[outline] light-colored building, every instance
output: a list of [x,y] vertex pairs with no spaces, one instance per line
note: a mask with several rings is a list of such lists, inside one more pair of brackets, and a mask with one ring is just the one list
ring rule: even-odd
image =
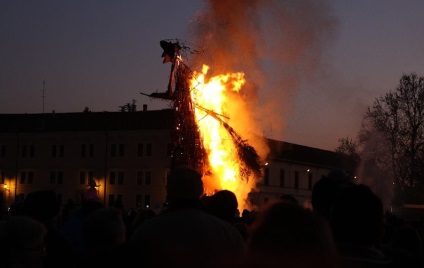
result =
[[15,196],[25,197],[29,192],[45,189],[54,189],[62,203],[72,198],[79,204],[83,195],[87,191],[90,179],[95,179],[101,201],[110,206],[116,199],[121,199],[126,208],[150,206],[159,208],[165,200],[165,179],[170,167],[171,121],[171,110],[158,110],[127,113],[120,112],[84,113],[69,113],[0,115],[0,182],[3,186],[1,192],[3,202],[8,206],[15,200]]
[[252,195],[255,199],[252,202],[260,206],[270,200],[279,199],[281,195],[290,195],[296,198],[300,204],[309,207],[312,190],[315,183],[324,176],[328,175],[328,173],[335,169],[343,170],[353,180],[356,166],[354,161],[348,157],[334,152],[276,140],[268,139],[268,144],[271,151],[264,172],[264,177],[262,181],[259,185],[259,192]]
[[[80,203],[91,179],[95,179],[100,200],[108,207],[118,200],[121,200],[126,209],[148,207],[159,210],[166,200],[165,183],[171,166],[172,144],[173,110],[169,109],[148,111],[144,109],[136,112],[96,112],[33,114],[0,114],[0,185],[0,196],[3,206],[8,207],[18,198],[24,198],[29,193],[36,190],[54,189],[58,198],[64,205],[69,198]],[[341,156],[332,152],[268,139],[271,150],[263,181],[259,185],[258,192],[252,193],[251,200],[254,204],[260,206],[269,200],[278,198],[282,194],[291,194],[303,203],[309,200],[313,184],[320,178],[334,168],[352,168],[341,161]]]

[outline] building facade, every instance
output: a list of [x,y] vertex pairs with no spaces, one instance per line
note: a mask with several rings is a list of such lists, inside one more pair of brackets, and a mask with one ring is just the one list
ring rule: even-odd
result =
[[355,176],[356,165],[354,161],[348,157],[334,152],[276,140],[268,139],[268,144],[270,151],[262,182],[258,185],[259,192],[251,194],[253,198],[252,202],[260,206],[271,200],[279,199],[281,195],[290,195],[296,198],[298,202],[306,207],[311,207],[310,200],[313,186],[318,180],[327,175],[334,169],[343,170],[347,176],[353,180]]
[[[0,196],[3,207],[8,207],[15,201],[23,198],[32,191],[50,189],[55,190],[59,201],[63,204],[70,200],[81,203],[84,193],[88,190],[90,181],[94,179],[100,200],[108,207],[120,201],[126,209],[149,207],[159,210],[166,200],[165,183],[171,167],[172,143],[172,109],[145,111],[136,112],[97,112],[34,114],[0,114]],[[313,184],[332,169],[348,167],[340,159],[340,155],[333,152],[272,140],[268,140],[271,151],[262,182],[258,184],[258,191],[251,193],[251,202],[259,206],[284,194],[292,194],[302,203],[307,203],[310,197]],[[349,165],[348,172],[353,170]]]

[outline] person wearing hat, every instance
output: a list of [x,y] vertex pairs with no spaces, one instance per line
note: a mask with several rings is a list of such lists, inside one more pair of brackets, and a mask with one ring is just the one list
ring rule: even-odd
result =
[[91,179],[88,185],[91,187],[85,192],[84,198],[86,201],[89,200],[99,200],[99,195],[97,190],[96,187],[98,187],[94,179]]

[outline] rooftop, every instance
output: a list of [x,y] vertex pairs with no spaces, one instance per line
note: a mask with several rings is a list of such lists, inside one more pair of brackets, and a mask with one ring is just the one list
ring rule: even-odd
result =
[[0,132],[40,132],[81,131],[104,130],[127,130],[150,129],[170,129],[172,125],[172,109],[165,109],[161,110],[142,111],[132,112],[89,112],[67,113],[21,114],[0,114]]

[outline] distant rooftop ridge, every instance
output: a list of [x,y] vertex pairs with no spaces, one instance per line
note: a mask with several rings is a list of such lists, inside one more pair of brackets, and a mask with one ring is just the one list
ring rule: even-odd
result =
[[164,109],[160,110],[145,110],[133,112],[122,112],[118,111],[112,112],[107,111],[101,112],[76,112],[58,113],[54,112],[50,113],[18,114],[0,114],[0,132],[22,132],[59,131],[77,131],[100,130],[126,130],[145,129],[170,129],[172,125],[172,109]]

